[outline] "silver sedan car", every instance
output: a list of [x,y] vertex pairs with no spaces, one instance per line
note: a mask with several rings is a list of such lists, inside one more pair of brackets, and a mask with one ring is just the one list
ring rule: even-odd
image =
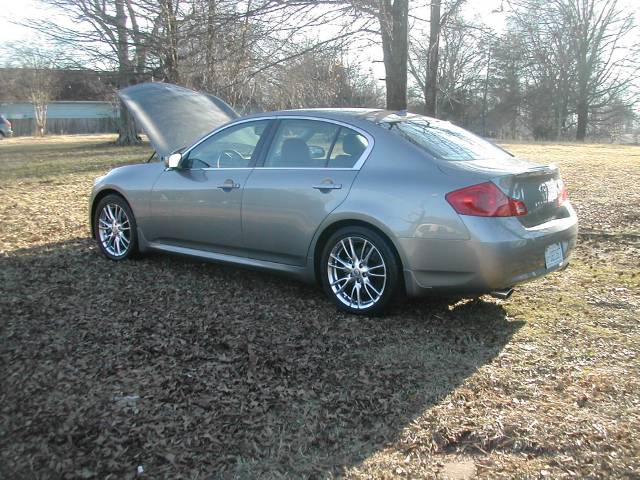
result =
[[111,260],[125,260],[140,252],[155,250],[285,273],[307,281],[320,283],[331,300],[340,308],[352,313],[375,314],[386,308],[396,295],[450,294],[473,295],[489,293],[506,299],[515,285],[565,268],[577,238],[577,218],[556,167],[529,163],[450,123],[418,115],[370,109],[310,109],[255,114],[241,118],[220,99],[169,84],[147,83],[121,90],[120,95],[147,134],[161,161],[118,167],[95,181],[90,201],[91,229],[103,254]]

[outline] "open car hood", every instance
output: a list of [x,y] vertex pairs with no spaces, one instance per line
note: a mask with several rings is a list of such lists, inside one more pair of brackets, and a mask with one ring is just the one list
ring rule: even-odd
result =
[[177,150],[190,145],[210,131],[239,116],[228,104],[214,96],[193,91],[176,85],[165,83],[143,83],[117,91],[119,96],[147,135],[152,145],[161,158]]

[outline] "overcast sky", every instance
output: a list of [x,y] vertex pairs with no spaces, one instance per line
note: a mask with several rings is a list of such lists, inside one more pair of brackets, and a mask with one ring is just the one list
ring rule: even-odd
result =
[[[51,18],[51,10],[44,8],[38,0],[0,0],[0,45],[15,41],[22,42],[38,41],[38,35],[29,29],[13,23],[25,20],[34,20],[46,18]],[[503,0],[467,0],[464,6],[463,12],[466,18],[475,18],[491,27],[495,30],[499,31],[504,27],[505,13],[500,13],[500,6]],[[382,63],[378,62],[382,57],[380,46],[373,46],[357,53],[362,67],[371,71],[377,79],[384,77],[384,69]],[[636,20],[640,22],[640,0],[619,0],[620,5],[636,10]],[[428,19],[430,9],[426,6],[412,10],[413,15],[420,18]],[[636,31],[632,43],[640,42],[640,31]],[[411,5],[428,4],[428,0],[412,1]],[[0,64],[3,60],[0,56]]]
[[9,41],[20,41],[34,39],[35,35],[28,29],[12,24],[11,20],[19,21],[25,19],[32,19],[42,18],[44,12],[37,7],[38,2],[33,0],[0,0],[0,43],[5,43]]

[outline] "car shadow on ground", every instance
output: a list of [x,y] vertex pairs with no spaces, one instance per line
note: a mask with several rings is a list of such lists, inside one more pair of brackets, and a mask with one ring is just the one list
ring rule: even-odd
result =
[[268,274],[175,257],[150,255],[139,260],[116,263],[103,258],[89,239],[75,240],[5,253],[0,259],[2,337],[1,358],[8,373],[2,381],[2,463],[8,477],[48,476],[134,476],[139,465],[150,477],[193,478],[318,478],[342,473],[395,441],[412,420],[424,414],[500,353],[523,322],[508,320],[501,304],[479,300],[451,304],[431,299],[405,301],[383,318],[363,318],[337,312],[318,288]]

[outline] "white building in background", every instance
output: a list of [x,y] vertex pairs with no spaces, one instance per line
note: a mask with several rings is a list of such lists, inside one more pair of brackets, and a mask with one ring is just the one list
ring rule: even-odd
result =
[[[105,101],[55,101],[48,104],[45,134],[76,134],[99,133],[112,133],[116,131],[119,112],[116,104]],[[34,108],[32,104],[27,102],[9,102],[0,104],[0,114],[4,115],[11,123],[15,136],[33,135],[35,131]]]

